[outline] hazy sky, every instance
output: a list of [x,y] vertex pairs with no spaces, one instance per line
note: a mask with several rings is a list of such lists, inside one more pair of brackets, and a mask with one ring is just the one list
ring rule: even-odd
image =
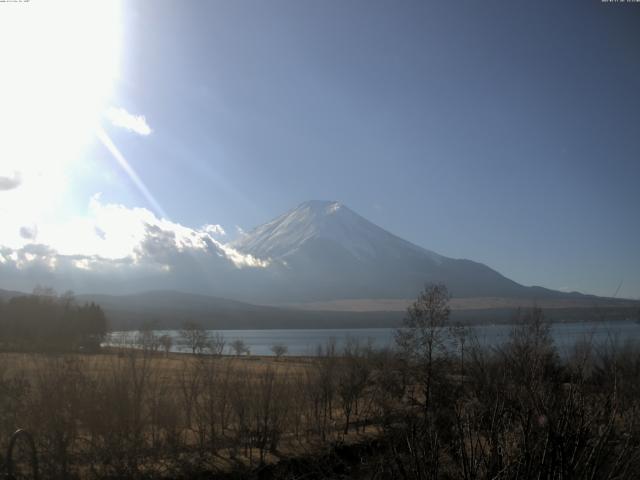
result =
[[391,232],[444,255],[484,262],[517,282],[612,296],[621,281],[620,296],[640,298],[640,4],[601,3],[597,0],[556,2],[462,1],[299,1],[123,2],[117,75],[103,129],[140,178],[137,186],[99,140],[92,138],[65,174],[66,183],[56,215],[69,218],[87,213],[92,196],[101,191],[101,202],[164,212],[171,221],[194,228],[219,223],[232,237],[237,226],[247,230],[309,199],[338,200]]

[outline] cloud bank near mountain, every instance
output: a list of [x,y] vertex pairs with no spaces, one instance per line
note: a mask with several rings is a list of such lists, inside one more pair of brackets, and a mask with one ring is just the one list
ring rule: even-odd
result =
[[265,304],[357,299],[411,299],[428,283],[444,283],[455,298],[485,297],[530,299],[573,298],[578,295],[518,284],[485,265],[470,260],[448,258],[406,241],[372,223],[338,202],[309,201],[241,236],[235,242],[227,242],[223,227],[212,223],[194,229],[161,217],[145,208],[134,208],[103,202],[97,194],[91,200],[87,214],[60,224],[13,225],[12,243],[0,243],[0,289],[29,291],[39,284],[61,290],[71,289],[78,293],[132,293],[153,290],[179,290]]
[[[146,208],[130,208],[117,204],[103,203],[97,194],[91,199],[87,215],[59,224],[13,225],[14,232],[6,237],[9,241],[0,241],[0,288],[14,288],[29,290],[38,284],[51,285],[59,289],[69,288],[80,292],[95,291],[118,291],[128,288],[140,289],[169,287],[174,288],[178,285],[194,291],[207,291],[215,284],[243,269],[262,269],[270,263],[237,251],[219,240],[225,234],[221,226],[209,224],[199,228],[191,228],[157,216]],[[3,231],[11,227],[5,224]]]

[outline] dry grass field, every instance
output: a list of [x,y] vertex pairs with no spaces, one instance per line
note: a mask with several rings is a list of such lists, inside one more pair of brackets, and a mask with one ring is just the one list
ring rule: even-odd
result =
[[[73,353],[54,354],[48,353],[26,353],[0,352],[0,364],[5,374],[25,373],[29,377],[35,375],[44,363],[57,359],[81,362],[87,369],[87,373],[104,373],[123,361],[130,354],[125,350],[119,351],[115,349],[105,349],[101,352],[93,354]],[[226,355],[215,359],[216,363],[223,367],[247,369],[257,376],[270,368],[280,374],[302,374],[310,369],[316,361],[313,357],[295,357],[285,356],[278,359],[272,356],[239,356]],[[185,353],[154,353],[149,359],[153,367],[167,377],[177,379],[182,371],[199,358]]]
[[146,475],[171,478],[195,471],[235,471],[275,462],[287,457],[315,455],[332,442],[354,442],[374,435],[378,430],[365,420],[374,417],[374,404],[363,396],[364,384],[358,387],[357,397],[346,393],[346,385],[342,386],[345,401],[340,400],[337,371],[347,366],[340,358],[242,357],[154,353],[137,349],[113,349],[97,354],[0,353],[0,436],[0,448],[5,447],[11,431],[24,427],[34,434],[45,478],[119,478]]
[[[427,316],[415,309],[397,340],[397,350],[378,350],[351,339],[339,352],[331,342],[319,349],[317,357],[269,357],[163,353],[153,346],[159,342],[138,343],[139,347],[109,348],[97,353],[0,353],[0,452],[5,452],[10,434],[20,426],[34,435],[42,479],[117,479],[211,478],[212,474],[249,478],[325,479],[332,478],[356,478],[449,479],[514,479],[539,478],[635,478],[640,470],[640,351],[634,343],[579,343],[561,359],[541,310],[528,311],[499,348],[483,348],[463,326],[451,329],[458,342],[450,348],[440,337],[448,309],[436,290],[425,297]],[[277,476],[261,477],[268,468],[281,469]]]

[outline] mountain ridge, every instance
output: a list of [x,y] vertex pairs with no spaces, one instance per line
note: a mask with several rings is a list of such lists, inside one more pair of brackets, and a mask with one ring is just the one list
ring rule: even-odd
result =
[[[1,287],[29,291],[39,283],[60,291],[73,290],[81,294],[96,292],[115,295],[142,294],[146,291],[181,291],[260,305],[281,305],[339,301],[361,303],[368,301],[414,299],[427,283],[444,283],[454,298],[500,298],[519,299],[525,307],[535,301],[554,299],[578,299],[599,298],[575,292],[567,293],[536,286],[530,287],[520,285],[488,266],[471,260],[450,258],[407,241],[376,225],[337,201],[310,201],[305,202],[243,235],[235,241],[225,244],[214,241],[206,231],[191,231],[188,241],[177,236],[176,231],[163,225],[147,226],[144,236],[135,249],[135,255],[113,262],[98,258],[87,258],[84,268],[78,258],[30,245],[26,254],[39,260],[12,283],[10,276],[2,276]],[[127,265],[136,267],[131,275],[124,274]],[[22,272],[23,267],[15,265],[13,272]]]
[[[157,290],[124,295],[84,294],[75,296],[77,303],[95,302],[103,308],[113,330],[137,329],[146,324],[156,329],[180,329],[186,320],[195,321],[209,329],[291,329],[398,327],[411,301],[361,301],[359,307],[357,302],[337,302],[281,306],[256,305],[224,298],[171,290]],[[612,299],[602,299],[598,297],[599,302],[592,304],[583,300],[572,302],[563,300],[540,303],[550,321],[576,321],[631,318],[636,315],[640,302]],[[452,321],[468,324],[507,323],[513,319],[518,308],[531,308],[534,304],[525,300],[491,299],[451,299]],[[0,297],[6,301],[13,296],[24,296],[28,293],[0,290]]]
[[[331,201],[312,200],[305,202],[277,217],[273,220],[257,227],[242,238],[230,244],[241,251],[253,251],[256,256],[272,256],[285,257],[290,253],[296,241],[298,245],[313,237],[328,238],[348,244],[354,233],[366,238],[374,234],[384,237],[390,241],[403,244],[407,248],[423,252],[431,257],[434,262],[438,263],[444,257],[401,238],[374,224],[339,202]],[[356,244],[347,245],[347,249],[357,256],[364,256],[372,254],[371,248],[362,240]],[[293,223],[301,224],[294,235],[283,235],[283,230]]]
[[[520,297],[529,299],[542,298],[574,298],[583,294],[560,292],[538,286],[523,286],[486,265],[472,260],[449,258],[403,239],[371,222],[337,201],[312,200],[302,203],[295,208],[256,228],[229,245],[243,253],[270,260],[276,273],[274,281],[295,300],[311,301],[353,298],[413,298],[426,283],[445,283],[454,297]],[[283,300],[285,296],[276,294],[277,300]]]

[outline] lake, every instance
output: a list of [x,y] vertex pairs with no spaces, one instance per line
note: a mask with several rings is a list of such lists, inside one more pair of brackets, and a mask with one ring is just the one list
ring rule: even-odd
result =
[[[252,330],[226,330],[210,331],[211,334],[219,333],[224,336],[227,346],[224,353],[231,353],[228,346],[233,340],[240,339],[248,346],[252,355],[272,356],[271,347],[275,344],[287,345],[288,355],[301,356],[312,356],[316,354],[318,345],[324,345],[334,339],[339,349],[350,338],[358,339],[364,343],[370,342],[376,347],[393,347],[395,328],[368,328],[364,329],[286,329]],[[613,341],[622,344],[628,341],[640,342],[640,325],[633,320],[625,321],[562,323],[551,324],[551,333],[560,354],[565,356],[577,342],[592,339],[597,346]],[[469,327],[477,337],[481,345],[493,347],[498,346],[508,340],[513,326],[506,324]],[[138,332],[113,332],[105,344],[114,346],[123,341],[134,339]],[[180,345],[179,331],[175,330],[156,331],[157,335],[167,334],[173,337],[173,351],[188,351]]]

